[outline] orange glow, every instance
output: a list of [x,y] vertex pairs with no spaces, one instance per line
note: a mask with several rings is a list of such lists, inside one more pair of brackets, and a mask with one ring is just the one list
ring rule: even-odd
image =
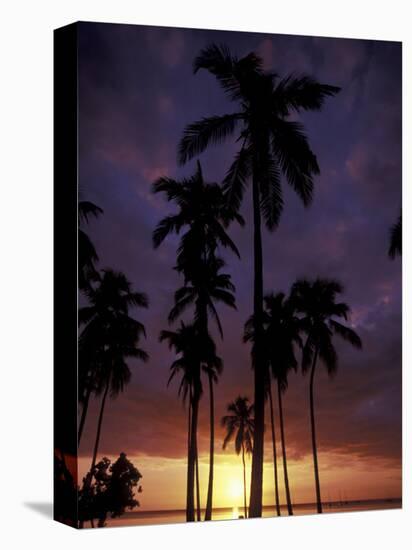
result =
[[[395,498],[401,496],[401,470],[399,464],[391,464],[387,461],[332,453],[319,453],[322,501],[357,500],[387,498]],[[134,456],[128,458],[136,465],[143,475],[142,482],[143,491],[138,497],[142,510],[151,510],[184,509],[186,492],[186,460],[158,457]],[[238,456],[227,453],[215,455],[214,490],[214,508],[229,507],[243,512],[243,470]],[[315,502],[312,459],[310,455],[301,460],[288,460],[288,469],[292,500],[294,504]],[[274,482],[273,463],[266,459],[264,466],[263,505],[274,505]],[[209,471],[207,454],[199,457],[199,470],[201,489],[201,507],[205,508],[208,476]],[[282,461],[278,459],[279,489],[281,504],[285,504]],[[83,477],[90,464],[90,458],[80,458],[79,463],[79,476]],[[250,493],[250,458],[247,462],[247,499]]]

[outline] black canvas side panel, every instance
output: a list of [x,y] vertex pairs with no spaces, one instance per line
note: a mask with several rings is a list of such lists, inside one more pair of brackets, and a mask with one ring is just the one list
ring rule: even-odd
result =
[[54,519],[69,525],[77,526],[77,162],[77,23],[54,31],[54,469]]

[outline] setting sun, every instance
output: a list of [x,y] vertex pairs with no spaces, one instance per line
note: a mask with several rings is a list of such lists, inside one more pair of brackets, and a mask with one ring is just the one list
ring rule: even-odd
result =
[[243,486],[241,480],[233,479],[229,481],[228,488],[228,496],[233,499],[237,500],[242,497],[243,493]]

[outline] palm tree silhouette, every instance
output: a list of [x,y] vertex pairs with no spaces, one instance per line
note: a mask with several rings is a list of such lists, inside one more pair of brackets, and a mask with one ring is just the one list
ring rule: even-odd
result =
[[[210,338],[208,330],[208,315],[210,314],[216,322],[219,332],[223,336],[223,329],[214,302],[222,302],[235,309],[234,287],[228,274],[220,273],[220,269],[224,266],[223,260],[210,255],[205,263],[198,264],[198,271],[191,267],[190,282],[176,291],[175,296],[175,304],[170,313],[169,320],[171,322],[178,318],[187,308],[193,305],[195,324],[201,336],[199,344],[204,345]],[[212,516],[213,483],[214,423],[214,407],[213,384],[222,370],[222,366],[218,369],[205,368],[209,380],[210,410],[210,457],[208,491],[205,520],[210,520]],[[197,422],[200,393],[195,390],[199,383],[194,386],[192,397],[192,407],[196,412],[192,418],[192,435],[191,439],[193,448],[197,450]],[[200,362],[195,372],[195,377],[200,379]],[[197,461],[197,454],[194,450],[192,460]],[[191,501],[190,499],[188,517],[191,518]],[[189,483],[193,482],[190,477]]]
[[[171,232],[179,233],[184,229],[188,228],[182,237],[178,249],[176,270],[184,275],[184,285],[175,292],[175,304],[169,315],[169,322],[175,321],[190,306],[194,305],[194,317],[196,326],[202,336],[202,341],[207,342],[209,337],[208,328],[209,314],[214,319],[222,337],[223,331],[214,302],[222,302],[234,309],[235,303],[233,294],[234,289],[229,275],[219,272],[224,266],[224,261],[216,256],[217,247],[222,246],[230,249],[239,256],[237,248],[226,232],[226,228],[232,220],[243,221],[240,215],[232,212],[227,208],[223,193],[218,184],[204,182],[201,166],[198,161],[196,172],[191,178],[178,181],[167,178],[161,178],[154,183],[153,191],[165,193],[168,200],[177,204],[178,212],[161,220],[153,234],[154,247],[158,247]],[[200,394],[196,389],[201,383],[197,382],[193,385],[192,400],[192,409],[190,445],[193,451],[189,453],[188,474],[187,519],[193,522],[194,516],[193,484],[197,459],[197,422]],[[215,371],[213,376],[208,372],[209,379],[211,432],[209,476],[207,502],[204,520],[211,520],[213,496],[214,405],[213,384],[219,371]],[[201,368],[199,363],[193,375],[200,380]]]
[[[267,352],[268,348],[266,344],[265,348],[266,366],[265,365],[266,374],[265,397],[269,399],[270,410],[271,430],[274,476],[275,502],[276,512],[279,517],[281,514],[279,492],[276,442],[276,435],[272,391],[272,384],[269,371],[269,360]],[[245,324],[243,339],[244,342],[254,342],[254,320],[252,315]]]
[[302,355],[302,370],[305,375],[310,368],[310,382],[309,389],[312,442],[317,508],[317,512],[322,514],[322,509],[317,452],[314,405],[314,377],[318,359],[324,364],[329,375],[332,376],[336,373],[338,365],[338,358],[336,350],[333,344],[333,336],[337,335],[357,349],[361,349],[362,343],[357,333],[337,320],[342,318],[347,321],[350,313],[350,308],[346,303],[336,302],[337,296],[343,292],[343,287],[337,280],[317,279],[313,282],[305,279],[299,280],[292,287],[292,299],[297,310],[304,315],[301,321],[301,327],[307,336]]
[[[194,470],[197,466],[197,441],[193,434],[194,427],[197,423],[199,401],[202,394],[202,386],[201,379],[198,375],[198,364],[208,375],[209,383],[213,383],[222,369],[223,365],[221,358],[217,356],[215,343],[209,334],[206,338],[200,333],[196,324],[187,325],[182,322],[180,328],[176,331],[163,330],[160,335],[160,341],[167,341],[170,349],[174,350],[177,357],[173,362],[170,368],[171,372],[168,382],[168,386],[175,376],[181,373],[181,380],[179,385],[178,394],[182,399],[184,404],[189,395],[188,420],[188,467],[188,480],[187,501],[194,499],[192,478]],[[213,416],[213,397],[211,403],[211,413]],[[199,499],[199,487],[197,482],[197,495]],[[213,442],[213,438],[211,438],[211,446]],[[198,503],[198,511],[201,508]],[[213,396],[213,389],[211,395]]]
[[277,459],[276,441],[275,424],[274,411],[273,406],[272,387],[272,383],[270,377],[268,377],[267,386],[267,391],[269,398],[270,409],[271,431],[272,445],[273,459],[274,475],[275,497],[275,502],[277,515],[281,516],[280,504],[278,482]]
[[291,301],[285,297],[284,293],[280,293],[274,294],[268,294],[265,298],[265,311],[264,318],[265,338],[272,375],[277,384],[277,389],[282,450],[285,491],[289,516],[293,514],[292,503],[290,494],[287,463],[282,398],[282,394],[287,390],[289,371],[297,369],[297,361],[295,355],[295,345],[301,346],[301,340],[299,335],[300,329],[299,319],[296,316],[294,307]]
[[390,244],[388,253],[391,259],[394,259],[398,255],[402,255],[402,214],[400,214],[398,219],[396,223],[392,227],[390,233]]
[[[300,321],[297,317],[295,309],[291,300],[286,298],[283,292],[267,294],[264,298],[263,326],[265,347],[264,351],[268,367],[267,386],[266,391],[270,406],[275,486],[275,493],[277,514],[280,515],[277,468],[276,444],[273,408],[271,373],[273,378],[277,383],[277,389],[282,450],[283,466],[286,500],[289,515],[293,514],[289,485],[282,400],[282,395],[288,387],[288,375],[291,369],[297,370],[297,361],[295,355],[295,345],[302,346],[300,335]],[[252,315],[245,324],[244,342],[254,342],[254,324]]]
[[[192,420],[193,410],[193,394],[201,396],[202,392],[201,378],[196,375],[196,369],[201,360],[199,337],[197,329],[194,325],[187,325],[181,321],[181,327],[176,331],[164,330],[160,332],[159,342],[167,341],[170,349],[174,350],[177,357],[173,362],[170,368],[171,373],[167,383],[168,387],[174,377],[181,373],[181,379],[178,390],[178,395],[181,398],[184,406],[189,395],[188,416],[188,456],[187,461],[188,465],[187,480],[187,501],[192,500],[194,505],[194,498],[191,494],[194,490],[192,478],[192,474],[189,470],[189,463],[192,468],[197,468],[196,457],[195,464],[191,464],[193,450],[191,443]],[[196,475],[197,498],[198,502],[197,506],[198,512],[200,508],[200,499],[198,483],[198,476]]]
[[78,347],[78,399],[82,409],[79,423],[78,434],[78,444],[79,446],[82,435],[87,415],[91,395],[98,393],[98,387],[102,365],[104,343],[102,338],[102,334],[91,334],[86,338],[80,336]]
[[90,201],[78,201],[78,218],[79,222],[78,237],[78,284],[80,289],[83,290],[87,288],[92,281],[98,281],[98,274],[95,265],[98,260],[98,256],[95,248],[89,237],[83,229],[81,229],[81,226],[88,223],[91,216],[96,218],[103,213],[103,210]]
[[226,428],[226,433],[223,444],[223,449],[225,449],[230,441],[235,438],[235,450],[237,455],[242,454],[244,494],[244,510],[245,518],[248,518],[247,502],[246,477],[245,454],[251,454],[253,451],[254,423],[252,416],[254,406],[249,404],[249,398],[238,396],[234,401],[228,404],[227,408],[227,412],[231,414],[222,417],[221,422],[222,427]]
[[211,144],[218,144],[235,133],[241,146],[224,180],[224,189],[231,211],[237,212],[241,204],[246,186],[252,180],[253,217],[254,225],[254,320],[255,324],[254,379],[255,434],[252,463],[252,474],[250,512],[252,517],[261,516],[264,442],[265,360],[263,354],[263,331],[262,327],[263,305],[263,260],[261,226],[263,217],[266,227],[273,231],[278,224],[283,207],[281,173],[307,207],[312,200],[313,176],[319,173],[317,160],[310,148],[302,126],[299,122],[288,120],[289,114],[303,110],[320,110],[326,97],[335,95],[340,88],[321,84],[308,76],[279,78],[274,74],[263,71],[261,58],[253,52],[238,60],[226,47],[213,44],[200,52],[194,62],[194,73],[203,68],[214,75],[230,100],[238,105],[238,110],[229,114],[204,118],[187,126],[179,146],[179,162],[183,164],[206,149]]
[[96,395],[102,395],[95,442],[90,471],[90,482],[96,463],[104,412],[107,397],[110,389],[112,398],[116,397],[130,381],[131,375],[126,359],[132,357],[147,362],[148,354],[138,346],[141,336],[145,334],[144,325],[136,320],[129,316],[129,308],[138,306],[146,308],[148,304],[147,297],[143,294],[132,290],[131,285],[124,274],[110,270],[104,270],[99,284],[95,288],[89,287],[86,292],[90,305],[84,307],[79,310],[79,321],[85,325],[80,338],[80,346],[87,345],[88,340],[98,344],[100,367],[98,371],[98,379],[94,381]]

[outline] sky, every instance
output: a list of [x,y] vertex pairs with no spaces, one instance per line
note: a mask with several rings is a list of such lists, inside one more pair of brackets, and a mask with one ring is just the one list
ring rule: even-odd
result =
[[[397,497],[401,495],[401,381],[401,261],[388,259],[389,229],[397,219],[401,205],[401,43],[390,42],[103,24],[80,24],[79,31],[79,197],[95,202],[105,213],[86,227],[100,256],[100,267],[123,271],[136,289],[149,295],[150,309],[132,312],[146,327],[147,339],[141,344],[151,357],[148,363],[131,362],[132,380],[124,393],[106,407],[99,455],[113,457],[124,451],[143,474],[140,504],[145,510],[185,508],[186,413],[177,395],[177,384],[166,385],[173,356],[166,345],[158,343],[159,332],[168,327],[167,316],[173,302],[173,294],[181,282],[173,269],[178,238],[170,236],[156,252],[152,247],[151,235],[159,220],[174,210],[161,196],[151,194],[152,181],[163,175],[178,178],[194,173],[195,160],[182,167],[177,166],[177,145],[185,125],[208,115],[229,113],[235,110],[212,76],[203,71],[193,75],[192,60],[202,48],[213,42],[226,44],[239,57],[253,51],[262,56],[265,68],[281,76],[309,74],[322,82],[343,88],[320,112],[300,115],[322,171],[316,178],[313,204],[306,210],[284,181],[285,208],[277,231],[263,234],[265,291],[288,291],[296,278],[337,277],[345,287],[343,298],[352,308],[350,323],[364,340],[362,352],[335,341],[339,356],[338,374],[330,380],[321,364],[317,371],[315,392],[319,462],[322,497],[328,500]],[[236,289],[237,312],[219,306],[225,339],[217,339],[218,352],[224,360],[224,371],[216,389],[216,419],[225,414],[226,405],[238,395],[254,396],[249,347],[241,342],[244,322],[252,311],[253,290],[251,193],[248,192],[241,211],[246,220],[246,227],[231,226],[230,234],[240,250],[241,260],[228,253],[223,254]],[[291,494],[294,502],[315,501],[310,435],[308,378],[298,372],[290,375],[289,388],[283,401]],[[240,506],[241,461],[232,448],[222,451],[223,431],[216,422],[215,506]],[[230,139],[225,145],[211,148],[200,157],[206,181],[221,182],[237,148]],[[207,391],[200,406],[199,435],[200,471],[204,501],[207,483],[209,434]],[[95,435],[98,402],[92,403],[79,452],[80,474],[88,469]],[[270,430],[267,424],[264,476],[264,504],[274,504]],[[281,499],[284,503],[284,488],[280,482]]]

